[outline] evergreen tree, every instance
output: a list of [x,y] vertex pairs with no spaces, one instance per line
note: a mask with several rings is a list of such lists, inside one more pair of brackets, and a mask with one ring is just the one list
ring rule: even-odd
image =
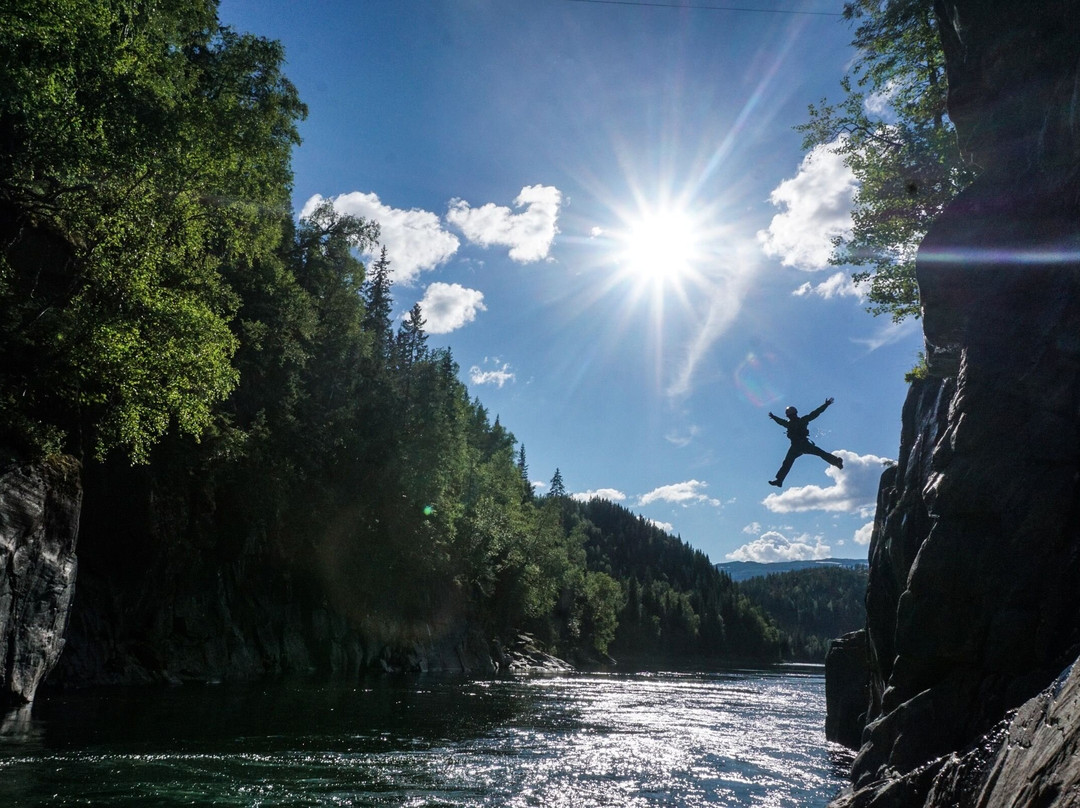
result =
[[390,262],[385,246],[381,250],[379,259],[372,266],[364,288],[365,317],[364,327],[373,338],[376,354],[387,362],[391,356],[392,338],[391,314],[393,302],[391,292],[392,280],[390,276]]
[[547,496],[553,498],[565,498],[567,494],[560,470],[557,467],[551,480],[549,490]]
[[525,445],[522,443],[519,448],[517,459],[517,467],[521,480],[523,495],[523,502],[527,502],[532,500],[534,496],[534,492],[532,484],[529,478],[529,472],[526,460]]
[[424,360],[427,355],[427,335],[424,330],[426,323],[419,303],[415,303],[402,322],[395,341],[396,352],[400,366],[407,369],[417,362]]

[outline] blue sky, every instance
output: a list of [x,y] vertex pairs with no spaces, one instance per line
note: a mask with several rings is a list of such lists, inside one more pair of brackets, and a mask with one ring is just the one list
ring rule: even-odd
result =
[[[421,302],[433,346],[450,346],[469,390],[525,445],[531,478],[545,486],[559,467],[568,491],[584,497],[599,493],[655,521],[718,561],[864,556],[881,464],[897,456],[904,381],[922,343],[917,322],[898,327],[870,315],[846,273],[825,263],[830,237],[848,228],[852,179],[835,156],[822,149],[808,158],[793,127],[805,120],[807,104],[840,96],[839,81],[854,55],[839,1],[763,0],[627,3],[568,0],[224,0],[219,15],[226,25],[283,41],[289,74],[310,110],[294,161],[296,214],[329,197],[340,209],[379,221],[394,273],[398,314]],[[783,431],[766,416],[792,403],[804,414],[832,395],[837,402],[811,426],[814,441],[846,459],[840,471],[809,455],[798,460],[783,490],[768,486],[788,446]]]

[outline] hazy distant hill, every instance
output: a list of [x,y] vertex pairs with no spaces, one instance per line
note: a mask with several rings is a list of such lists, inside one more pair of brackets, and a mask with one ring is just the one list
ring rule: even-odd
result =
[[867,560],[859,559],[847,559],[829,558],[831,559],[807,560],[767,563],[761,562],[751,562],[739,561],[716,564],[717,569],[728,574],[732,580],[736,582],[777,573],[781,573],[816,568],[829,568],[834,567],[858,570],[868,568]]

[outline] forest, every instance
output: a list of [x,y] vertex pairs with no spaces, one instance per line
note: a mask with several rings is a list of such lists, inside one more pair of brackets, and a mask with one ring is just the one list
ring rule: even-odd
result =
[[741,592],[771,616],[783,636],[781,654],[785,659],[812,662],[823,662],[831,640],[864,627],[866,623],[866,596],[868,573],[866,568],[825,567],[771,574],[743,581],[739,585]]
[[0,366],[0,464],[41,461],[69,455],[83,464],[84,508],[80,543],[81,597],[92,598],[110,576],[139,586],[138,608],[185,563],[223,570],[257,562],[282,574],[292,589],[315,591],[350,620],[420,623],[451,615],[494,637],[528,630],[553,652],[580,661],[605,661],[607,657],[776,660],[806,643],[784,635],[752,596],[718,572],[704,555],[612,502],[576,502],[557,486],[544,498],[532,490],[524,445],[465,388],[450,350],[428,346],[420,307],[394,318],[391,254],[365,265],[357,256],[378,244],[378,225],[335,212],[328,203],[299,221],[290,207],[290,156],[306,109],[284,72],[279,44],[218,25],[214,1],[170,0],[149,4],[109,0],[8,3],[0,33]]

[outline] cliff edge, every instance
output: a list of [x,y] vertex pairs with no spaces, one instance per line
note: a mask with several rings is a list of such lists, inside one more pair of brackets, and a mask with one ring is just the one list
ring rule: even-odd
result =
[[1063,676],[1080,652],[1080,147],[1080,2],[1030,4],[939,0],[935,4],[947,60],[949,107],[962,147],[983,170],[978,179],[940,214],[919,249],[917,264],[930,377],[913,385],[905,402],[899,463],[883,477],[870,552],[867,637],[870,689],[866,721],[852,773],[853,791],[837,800],[836,806],[1080,805],[1076,785],[1056,791],[1033,786],[1012,795],[1002,767],[1030,765],[1047,752],[1032,725],[1053,720],[1064,735],[1077,734],[1080,714],[1062,703],[1062,692],[1075,692],[1075,677]]

